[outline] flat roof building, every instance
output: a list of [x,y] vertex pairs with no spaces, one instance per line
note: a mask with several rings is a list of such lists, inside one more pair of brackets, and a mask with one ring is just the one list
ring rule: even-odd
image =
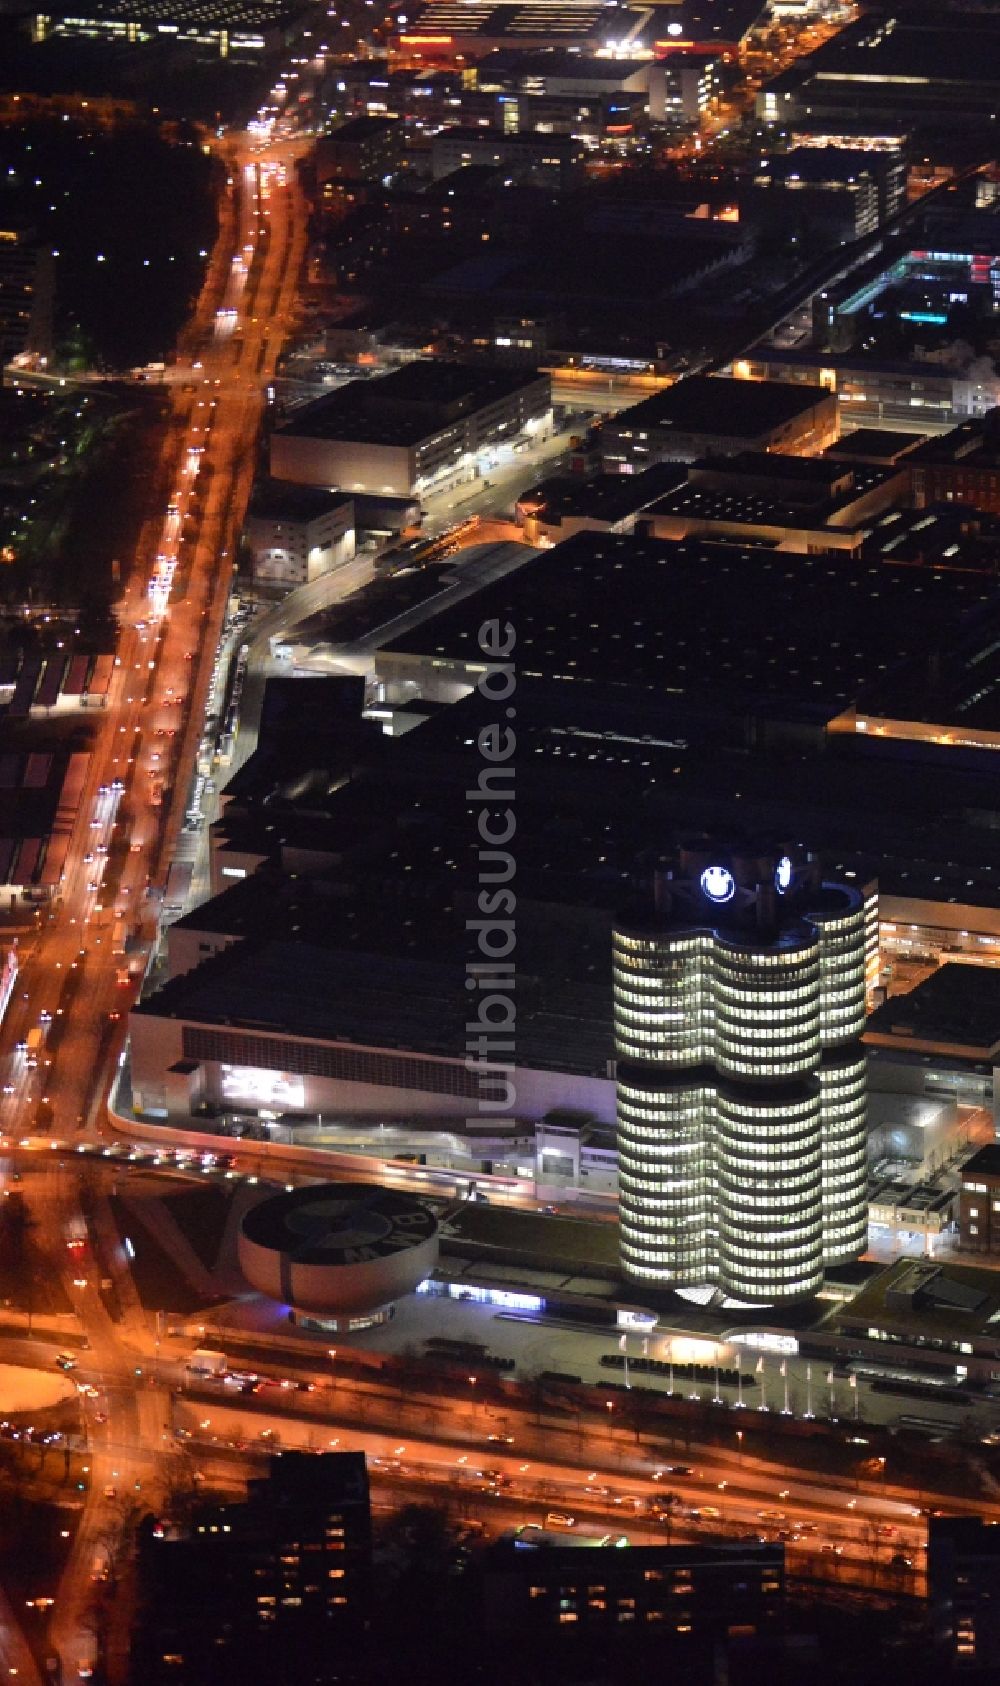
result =
[[865,1037],[873,1046],[892,1047],[903,1045],[906,1049],[957,1057],[973,1061],[996,1060],[1000,1057],[1000,970],[954,963],[941,966],[924,981],[904,994],[893,996],[871,1015]]
[[643,513],[643,529],[658,538],[679,539],[706,537],[747,542],[765,540],[787,551],[859,551],[872,521],[907,496],[909,485],[905,470],[864,464],[848,465],[826,456],[801,458],[775,453],[740,453],[734,456],[691,465],[684,482],[653,501]]
[[859,120],[888,127],[945,123],[953,128],[991,124],[1000,106],[1000,21],[989,11],[948,11],[916,5],[863,14],[799,63],[764,85],[756,100],[757,117],[765,123],[787,129],[807,119],[812,123]]
[[168,34],[177,42],[213,47],[222,58],[234,53],[257,56],[280,47],[292,38],[293,29],[305,9],[289,0],[89,0],[85,7],[66,7],[36,15],[33,39],[41,40],[51,33],[101,38],[131,45],[160,41]]
[[272,480],[255,485],[244,524],[244,538],[251,555],[254,582],[289,589],[314,579],[355,556],[355,509],[351,494]]
[[417,360],[380,379],[352,382],[307,406],[270,436],[270,466],[273,477],[313,486],[398,496],[416,496],[473,478],[510,451],[522,434],[537,437],[551,424],[550,379],[537,371]]
[[960,1239],[963,1249],[972,1253],[1000,1254],[1000,1143],[994,1142],[983,1147],[962,1165],[959,1210]]
[[928,1524],[927,1581],[931,1626],[931,1637],[935,1666],[948,1676],[986,1680],[994,1674],[1000,1650],[1000,1528],[978,1516],[930,1516]]
[[731,455],[743,451],[815,452],[835,441],[838,431],[836,398],[823,390],[791,390],[783,383],[771,381],[741,381],[722,377],[692,376],[622,412],[604,425],[601,436],[604,467],[613,471],[634,473],[654,462],[667,459],[688,460],[711,455]]
[[582,145],[571,136],[563,134],[505,133],[468,126],[444,127],[431,142],[431,166],[433,178],[438,180],[466,167],[496,166],[515,181],[562,192],[572,186],[581,172],[586,155]]
[[[384,645],[375,655],[375,678],[383,701],[418,695],[443,702],[474,688],[481,659],[477,638],[482,621],[494,618],[517,627],[517,668],[526,675],[554,678],[572,686],[715,700],[717,704],[827,722],[839,717],[878,682],[913,707],[927,707],[928,670],[936,651],[942,673],[967,615],[997,601],[993,582],[976,575],[933,570],[925,582],[905,565],[862,563],[848,555],[807,555],[698,539],[675,543],[636,536],[582,532],[487,586],[472,600],[442,610],[414,630]],[[843,729],[854,730],[855,714],[845,715]]]
[[869,1280],[858,1296],[837,1309],[830,1320],[849,1341],[858,1356],[926,1371],[940,1382],[959,1382],[968,1378],[979,1384],[1000,1380],[998,1325],[1000,1321],[1000,1279],[994,1269],[904,1256]]
[[737,1633],[745,1640],[777,1628],[784,1603],[784,1547],[755,1541],[714,1545],[632,1546],[622,1549],[613,1544],[576,1547],[569,1541],[552,1542],[543,1530],[528,1526],[490,1547],[482,1566],[485,1634],[537,1663],[547,1653],[554,1674],[563,1672],[555,1659],[587,1658],[591,1670],[604,1645],[619,1659],[622,1654],[622,1614],[626,1616],[632,1657],[670,1665],[679,1676],[699,1683],[710,1677],[711,1661],[700,1653],[706,1641],[724,1644],[727,1636]]
[[982,416],[964,421],[947,434],[925,440],[906,458],[912,481],[914,503],[919,508],[947,501],[971,505],[980,510],[1000,515],[1000,408],[994,408]]

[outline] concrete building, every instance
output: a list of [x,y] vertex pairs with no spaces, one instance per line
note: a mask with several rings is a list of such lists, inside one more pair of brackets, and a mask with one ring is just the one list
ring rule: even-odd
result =
[[879,144],[870,137],[851,137],[806,136],[793,134],[788,152],[770,152],[760,163],[767,166],[772,182],[786,182],[797,179],[801,187],[859,183],[864,177],[874,184],[876,196],[875,215],[878,222],[883,222],[904,207],[907,193],[907,164],[902,147],[885,142]]
[[976,1516],[931,1516],[928,1523],[927,1581],[935,1661],[943,1676],[987,1680],[994,1674],[1000,1651],[1000,1528]]
[[603,425],[602,454],[606,470],[634,474],[660,460],[691,460],[712,455],[733,455],[743,451],[816,452],[833,443],[838,434],[837,404],[828,392],[818,390],[791,392],[782,383],[768,380],[743,382],[722,377],[692,376],[624,411]]
[[165,1686],[182,1672],[190,1680],[264,1678],[276,1686],[293,1686],[313,1673],[317,1655],[360,1654],[372,1616],[371,1506],[365,1458],[363,1452],[303,1452],[287,1449],[270,1461],[266,1476],[249,1481],[246,1501],[196,1504],[185,1526],[172,1522],[142,1531],[135,1573],[145,1615],[132,1636],[133,1663],[139,1676],[151,1686]]
[[254,582],[289,589],[317,578],[355,556],[355,504],[350,495],[286,482],[268,481],[255,487],[244,526],[244,538],[251,555]]
[[391,119],[360,115],[347,121],[317,141],[314,157],[317,185],[323,198],[327,184],[343,181],[382,184],[398,170],[403,154],[403,137],[400,125]]
[[960,1109],[956,1100],[944,1097],[934,1099],[870,1088],[868,1098],[868,1131],[869,1157],[873,1168],[881,1165],[906,1166],[911,1179],[932,1175],[964,1148],[969,1150],[968,1109]]
[[27,353],[44,359],[51,355],[53,335],[54,267],[51,249],[38,241],[31,230],[21,227],[5,227],[0,224],[0,384],[2,384],[4,363],[15,357]]
[[836,1310],[831,1321],[848,1344],[853,1358],[926,1372],[929,1380],[944,1384],[958,1384],[967,1380],[979,1386],[1000,1382],[1000,1341],[996,1330],[1000,1317],[1000,1278],[994,1269],[904,1257],[870,1280],[856,1297]]
[[740,219],[760,233],[781,232],[817,244],[847,243],[875,231],[880,219],[880,193],[874,174],[865,169],[860,156],[846,165],[835,158],[833,149],[802,148],[786,154],[774,153],[763,159],[740,193]]
[[343,1335],[372,1327],[391,1319],[394,1302],[413,1292],[434,1271],[438,1258],[438,1222],[431,1208],[408,1193],[354,1182],[316,1184],[264,1198],[242,1215],[237,1244],[240,1267],[249,1284],[278,1303],[289,1305],[295,1324]]
[[601,474],[587,478],[574,474],[549,477],[520,495],[515,506],[515,517],[528,542],[536,546],[555,545],[584,531],[618,533],[632,533],[651,505],[668,491],[685,482],[685,466],[669,463],[658,463],[637,475]]
[[942,502],[961,503],[994,514],[1000,514],[1000,408],[992,408],[986,414],[963,422],[948,434],[924,441],[907,458],[912,481],[914,504],[921,509]]
[[[641,103],[648,94],[655,67],[647,58],[596,57],[574,51],[550,50],[536,53],[514,50],[494,52],[479,62],[472,73],[477,92],[525,99],[529,108],[534,100],[569,100],[579,108],[581,102],[621,101],[625,105],[637,97]],[[532,127],[528,120],[519,126]]]
[[[969,417],[979,417],[996,404],[1000,386],[996,380],[919,361],[886,362],[868,357],[862,350],[844,349],[823,351],[782,348],[761,343],[732,364],[733,375],[750,383],[788,384],[801,392],[818,389],[835,396],[843,420],[879,426],[902,422],[950,423]],[[982,508],[995,508],[973,496],[969,499]]]
[[493,1642],[530,1649],[553,1643],[564,1658],[576,1657],[609,1640],[621,1654],[623,1616],[628,1625],[633,1657],[642,1657],[645,1644],[655,1645],[649,1660],[675,1663],[668,1671],[700,1685],[711,1673],[699,1653],[706,1640],[724,1648],[727,1636],[739,1634],[743,1640],[778,1629],[784,1597],[784,1546],[751,1542],[712,1545],[636,1546],[619,1550],[615,1543],[581,1546],[529,1525],[491,1547],[484,1561],[484,1632]]
[[681,122],[697,123],[722,86],[723,57],[715,51],[682,49],[670,53],[656,62],[649,72],[649,116],[652,121],[665,124]]
[[462,168],[490,166],[500,168],[514,180],[555,191],[564,191],[572,186],[580,175],[585,158],[585,151],[578,141],[567,135],[543,135],[526,132],[504,134],[473,127],[458,126],[444,129],[434,137],[431,146],[431,168],[434,181]]
[[706,537],[744,542],[767,541],[782,550],[798,552],[845,551],[858,554],[874,520],[908,496],[909,482],[905,468],[885,468],[861,463],[854,465],[835,461],[829,456],[800,458],[774,453],[741,453],[734,456],[694,464],[687,468],[686,481],[650,503],[642,515],[643,529],[656,538],[679,539]]
[[865,1032],[865,1044],[891,1055],[923,1055],[948,1061],[972,1071],[995,1071],[1000,1058],[1000,972],[989,966],[952,963],[943,965],[906,994],[892,996],[872,1014]]
[[378,380],[354,381],[303,409],[270,437],[270,469],[275,479],[354,492],[413,497],[473,479],[512,454],[515,443],[524,437],[539,438],[551,425],[550,378],[532,369],[501,369],[446,362],[415,361]]
[[654,907],[633,909],[617,921],[613,944],[621,1256],[623,1275],[636,1281],[685,1288],[713,1285],[731,1300],[761,1304],[809,1296],[822,1285],[824,1266],[858,1258],[867,1244],[866,1075],[860,1036],[865,1020],[865,901],[855,887],[821,882],[816,869],[789,856],[705,850],[683,852],[675,875],[658,878]]
[[960,1241],[963,1249],[975,1253],[1000,1254],[1000,1144],[992,1143],[984,1146],[963,1164],[959,1210]]
[[759,121],[786,130],[805,120],[833,124],[861,120],[888,130],[895,126],[942,124],[954,128],[989,125],[1000,106],[1000,25],[990,12],[931,12],[920,7],[889,7],[859,17],[799,63],[764,85],[755,102]]
[[91,0],[83,7],[75,6],[33,15],[32,40],[41,41],[52,35],[80,36],[125,46],[159,44],[168,36],[173,44],[201,50],[208,46],[222,58],[258,58],[267,53],[276,53],[293,40],[295,27],[303,15],[293,0],[211,0],[98,0]]
[[[130,1015],[132,1097],[137,1116],[180,1122],[193,1116],[306,1117],[365,1122],[413,1120],[461,1127],[488,1086],[496,1120],[535,1119],[567,1106],[587,1117],[611,1112],[610,1043],[603,993],[590,986],[540,989],[536,1016],[520,1019],[516,1070],[481,1073],[466,1060],[464,969],[459,962],[351,951],[346,935],[337,947],[292,938],[220,943],[214,956],[145,998]],[[261,879],[247,891],[260,898]],[[314,919],[318,922],[320,901],[313,895]]]
[[567,10],[564,0],[539,0],[527,7],[519,0],[430,0],[401,14],[389,48],[412,62],[470,63],[496,51],[514,49],[533,53],[550,49],[563,53],[570,44],[591,55],[606,47],[610,35],[626,52],[631,40],[640,45],[649,22],[649,11],[630,10],[603,0],[579,0]]

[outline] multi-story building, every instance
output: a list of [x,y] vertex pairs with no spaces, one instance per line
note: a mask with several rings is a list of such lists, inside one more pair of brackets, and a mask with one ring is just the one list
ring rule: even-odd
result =
[[978,418],[965,421],[944,436],[930,438],[919,445],[907,459],[912,481],[914,505],[921,509],[939,502],[970,504],[983,511],[1000,515],[1000,408],[995,408]]
[[681,49],[670,53],[658,61],[650,72],[649,91],[649,115],[654,122],[697,121],[721,89],[722,55],[711,51]]
[[145,1616],[134,1640],[138,1675],[149,1682],[263,1678],[282,1686],[310,1679],[317,1656],[355,1657],[364,1643],[371,1607],[371,1513],[365,1455],[356,1452],[315,1454],[290,1451],[272,1461],[268,1477],[250,1482],[247,1502],[218,1504],[197,1509],[187,1531],[165,1524],[146,1540],[139,1561],[139,1585]]
[[557,191],[571,187],[579,176],[585,157],[583,146],[567,134],[538,134],[527,132],[500,134],[495,131],[463,126],[443,129],[433,140],[431,150],[431,169],[435,181],[463,167],[485,165],[501,168],[515,180]]
[[755,1304],[801,1297],[817,1292],[826,1266],[859,1257],[867,1238],[866,1075],[860,1036],[865,1024],[865,899],[848,884],[821,883],[816,867],[789,855],[697,849],[681,852],[677,877],[658,876],[654,905],[619,918],[613,938],[613,981],[617,1074],[621,1264],[627,1278],[689,1289],[713,1284],[728,1298]]
[[874,174],[855,162],[846,168],[831,156],[833,149],[812,148],[764,157],[740,194],[740,218],[762,230],[779,229],[807,235],[810,239],[844,243],[874,232],[880,219],[880,196]]
[[861,120],[884,131],[901,126],[945,125],[952,129],[992,122],[1000,93],[1000,34],[995,14],[985,10],[962,11],[886,5],[877,12],[863,14],[810,54],[763,86],[756,100],[757,117],[767,124],[786,130],[808,122],[842,126]]
[[550,1637],[566,1646],[600,1644],[606,1636],[621,1644],[623,1626],[634,1639],[655,1639],[659,1644],[719,1640],[737,1632],[743,1639],[775,1631],[781,1618],[785,1585],[783,1545],[755,1541],[717,1545],[634,1546],[621,1550],[614,1544],[583,1546],[529,1527],[491,1547],[482,1565],[485,1631],[497,1638],[517,1633],[532,1651]]
[[355,553],[355,528],[354,501],[349,495],[326,491],[321,488],[268,481],[255,489],[245,523],[244,536],[251,555],[255,582],[291,588],[314,579],[343,562],[351,560]]
[[1000,1143],[991,1143],[981,1148],[963,1165],[959,1210],[960,1241],[963,1248],[970,1251],[993,1254],[1000,1254]]
[[344,123],[317,143],[315,161],[317,183],[322,191],[328,183],[339,181],[383,183],[398,169],[403,153],[402,126],[394,120],[372,116],[358,116]]
[[534,369],[510,370],[442,362],[416,361],[379,380],[352,382],[309,405],[270,437],[270,467],[274,477],[306,485],[409,496],[469,479],[511,455],[516,441],[525,433],[536,436],[551,424],[550,377]]
[[4,362],[26,351],[46,358],[52,351],[54,283],[52,251],[38,242],[29,229],[0,226],[0,381]]
[[838,433],[837,404],[832,395],[818,387],[795,391],[775,380],[743,381],[711,376],[691,376],[627,409],[606,423],[602,431],[603,462],[610,472],[635,473],[659,460],[691,461],[707,455],[733,455],[742,451],[815,452],[834,442]]
[[943,1674],[972,1672],[982,1679],[993,1678],[1000,1649],[1000,1529],[977,1516],[931,1516],[928,1529],[927,1577],[934,1644]]

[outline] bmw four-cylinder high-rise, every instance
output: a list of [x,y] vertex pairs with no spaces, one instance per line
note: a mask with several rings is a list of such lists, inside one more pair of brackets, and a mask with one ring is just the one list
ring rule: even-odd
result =
[[626,1278],[681,1289],[714,1288],[727,1300],[760,1305],[810,1296],[822,1285],[824,1267],[859,1257],[867,1242],[866,1082],[864,1051],[866,937],[877,916],[874,896],[843,882],[824,882],[815,864],[790,850],[742,852],[698,848],[683,851],[673,872],[659,872],[649,903],[618,918],[613,939],[621,1263]]

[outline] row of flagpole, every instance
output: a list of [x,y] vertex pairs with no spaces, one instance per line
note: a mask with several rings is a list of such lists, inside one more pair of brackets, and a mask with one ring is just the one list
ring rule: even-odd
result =
[[[759,1411],[771,1410],[767,1400],[765,1359],[761,1354],[757,1360],[755,1371],[760,1391]],[[794,1415],[790,1403],[788,1365],[787,1359],[782,1359],[778,1372],[783,1384],[783,1402],[781,1414]],[[808,1362],[805,1367],[806,1395],[805,1418],[812,1419],[815,1415],[813,1408],[813,1366]],[[829,1416],[836,1416],[835,1380],[834,1370],[826,1371],[825,1382],[829,1390]],[[624,1386],[631,1390],[627,1336],[624,1332],[619,1339],[619,1347],[624,1356]],[[667,1343],[668,1373],[667,1396],[675,1394],[673,1348],[672,1341]],[[749,1408],[744,1398],[743,1372],[737,1355],[737,1392],[736,1409]],[[853,1418],[858,1420],[860,1403],[856,1375],[852,1373],[847,1380],[853,1395]],[[720,1391],[720,1368],[717,1354],[714,1365],[715,1375],[715,1390],[712,1403],[725,1403]],[[649,1337],[642,1337],[642,1353],[645,1358],[649,1352]]]

